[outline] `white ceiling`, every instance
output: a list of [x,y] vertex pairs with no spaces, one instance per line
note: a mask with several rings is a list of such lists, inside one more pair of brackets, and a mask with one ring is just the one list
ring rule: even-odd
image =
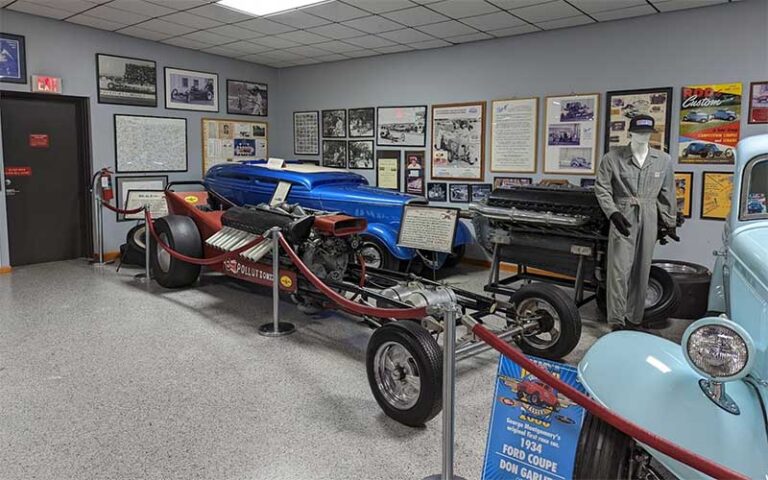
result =
[[262,18],[253,17],[215,5],[215,0],[0,0],[0,6],[6,9],[47,17],[136,37],[279,68],[400,52],[444,47],[457,44],[633,17],[725,3],[732,0],[335,0]]

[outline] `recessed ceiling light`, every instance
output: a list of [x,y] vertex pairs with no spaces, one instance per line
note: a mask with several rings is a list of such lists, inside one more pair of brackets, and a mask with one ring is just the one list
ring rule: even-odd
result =
[[320,3],[324,3],[329,0],[219,0],[217,4],[224,7],[254,16],[263,16],[290,10],[297,9]]

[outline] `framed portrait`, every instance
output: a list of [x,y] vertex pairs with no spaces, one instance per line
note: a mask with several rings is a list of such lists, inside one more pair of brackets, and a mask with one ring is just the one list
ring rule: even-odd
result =
[[319,132],[319,111],[305,111],[303,112],[294,112],[293,116],[294,124],[294,155],[320,155]]
[[347,142],[343,140],[323,140],[322,165],[327,167],[336,168],[347,168]]
[[750,87],[749,111],[748,124],[764,124],[768,123],[768,81],[763,81],[761,82],[751,82]]
[[550,96],[546,98],[545,144],[544,166],[544,173],[579,175],[593,175],[596,171],[597,152],[598,140],[599,94],[577,94],[558,96]]
[[219,100],[218,75],[214,73],[202,72],[169,67],[165,67],[165,108],[170,109],[215,112],[219,112]]
[[472,102],[468,103],[432,105],[432,138],[431,179],[473,180],[482,181],[484,173],[484,134],[485,102]]
[[23,84],[27,83],[25,38],[24,36],[7,33],[0,33],[0,63],[0,82],[15,83]]
[[373,140],[350,140],[348,143],[348,156],[349,156],[347,168],[353,169],[374,170],[374,149]]
[[[115,191],[118,207],[122,209],[132,209],[148,204],[153,205],[157,203],[157,197],[161,197],[165,205],[164,197],[157,192],[163,193],[168,183],[168,176],[117,176],[115,179]],[[116,212],[116,218],[118,222],[134,220],[140,220],[144,218],[144,213],[140,212],[136,214],[124,214]],[[155,209],[151,212],[153,217],[158,218],[155,213],[160,213]],[[135,194],[141,192],[140,196]],[[129,198],[131,202],[129,205]]]
[[426,146],[426,125],[427,105],[421,106],[403,106],[377,107],[377,122],[376,142],[378,146],[422,147]]
[[458,184],[449,184],[449,201],[452,203],[469,203],[470,199],[470,185],[466,183],[462,183]]
[[162,117],[114,114],[114,128],[116,173],[164,172],[184,172],[188,170],[187,129],[187,120],[183,118]]
[[518,99],[503,99],[491,101],[491,161],[490,168],[491,172],[518,173],[536,173],[538,134],[538,98],[522,98]]
[[377,158],[376,174],[377,186],[381,188],[400,191],[400,174],[401,154],[399,150],[377,150],[376,154]]
[[268,87],[266,83],[262,83],[227,79],[227,113],[231,114],[255,116],[268,116]]
[[682,87],[681,96],[679,139],[679,164],[711,164],[730,165],[734,163],[734,152],[740,136],[742,84],[738,83],[693,85]]
[[685,218],[691,218],[692,191],[693,191],[693,172],[675,172],[674,176],[675,180],[675,187],[677,206],[677,210],[681,212]]
[[257,121],[202,118],[202,170],[203,177],[210,167],[220,164],[231,163],[243,161],[268,159],[268,122]]
[[98,103],[153,107],[157,107],[157,78],[156,61],[102,54],[96,54],[97,70],[97,82],[98,86],[97,95]]
[[703,171],[701,202],[701,219],[718,220],[725,220],[730,211],[733,189],[733,173],[727,172]]
[[405,151],[405,192],[411,194],[423,196],[425,193],[425,155],[423,151]]
[[427,197],[428,201],[439,202],[447,202],[447,183],[443,182],[431,182],[427,184]]
[[375,122],[375,110],[372,106],[367,108],[360,108],[348,109],[348,132],[350,138],[374,137]]
[[671,123],[672,97],[673,91],[671,87],[634,90],[610,91],[606,93],[606,114],[604,136],[604,151],[607,152],[613,149],[630,144],[628,131],[630,120],[637,115],[649,115],[654,118],[657,132],[651,134],[649,147],[669,153]]
[[491,192],[491,183],[483,183],[481,184],[474,184],[470,185],[470,190],[471,198],[470,196],[472,202],[480,202],[488,198]]
[[322,110],[322,136],[325,138],[344,138],[347,136],[346,131],[346,109],[335,109],[331,110]]
[[493,189],[509,189],[515,187],[533,185],[533,179],[529,177],[495,177],[493,180]]

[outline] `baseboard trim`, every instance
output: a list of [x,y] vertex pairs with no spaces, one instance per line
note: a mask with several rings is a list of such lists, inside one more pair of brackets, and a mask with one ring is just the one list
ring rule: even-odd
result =
[[12,267],[10,266],[0,266],[0,274],[10,274],[12,270]]
[[[575,280],[575,278],[573,277],[535,268],[528,268],[528,272],[539,275],[541,275],[564,280]],[[466,257],[462,259],[462,263],[488,268],[491,268],[491,261],[482,259],[466,258]],[[518,266],[514,264],[503,262],[500,263],[500,271],[511,273],[513,274],[518,272]]]
[[[110,262],[116,260],[120,258],[121,254],[119,251],[112,251],[108,252],[104,252],[104,262]],[[94,253],[92,258],[93,262],[98,261],[98,254]]]

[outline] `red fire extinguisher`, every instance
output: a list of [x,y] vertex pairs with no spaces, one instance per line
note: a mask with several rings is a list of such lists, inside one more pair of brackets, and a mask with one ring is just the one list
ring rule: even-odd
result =
[[107,202],[111,201],[114,196],[112,185],[112,180],[111,173],[108,168],[103,168],[100,173],[99,185],[101,194],[102,201]]

